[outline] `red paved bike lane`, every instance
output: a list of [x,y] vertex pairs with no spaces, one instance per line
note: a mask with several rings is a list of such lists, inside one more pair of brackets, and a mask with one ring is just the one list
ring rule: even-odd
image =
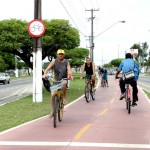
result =
[[48,116],[39,119],[26,124],[4,132],[0,133],[0,150],[52,150],[65,150],[63,149],[72,150],[97,150],[95,149],[104,150],[117,150],[124,149],[122,150],[137,149],[142,150],[146,149],[150,149],[150,110],[149,108],[150,104],[143,92],[139,89],[139,99],[138,106],[131,109],[131,114],[128,114],[125,105],[125,101],[119,101],[120,89],[119,91],[118,80],[114,80],[114,77],[109,77],[109,87],[104,88],[98,87],[96,91],[96,100],[89,103],[87,103],[83,97],[72,104],[65,107],[64,117],[62,122],[58,124],[58,128],[53,128],[53,120],[48,118]]

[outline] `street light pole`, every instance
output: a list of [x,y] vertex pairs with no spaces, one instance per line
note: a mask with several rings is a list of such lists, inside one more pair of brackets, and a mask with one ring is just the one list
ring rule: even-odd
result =
[[108,30],[114,26],[119,23],[125,23],[124,19],[123,21],[119,21],[111,25],[111,26],[107,28],[103,31],[94,37],[96,38],[97,37]]

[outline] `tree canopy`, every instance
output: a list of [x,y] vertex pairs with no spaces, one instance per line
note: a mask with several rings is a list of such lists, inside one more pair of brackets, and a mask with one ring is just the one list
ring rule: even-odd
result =
[[[0,21],[0,52],[3,53],[7,53],[19,56],[30,68],[32,68],[32,64],[31,60],[33,49],[33,38],[29,35],[27,30],[28,22],[20,20],[14,19],[10,19],[12,20],[6,20]],[[46,25],[46,31],[43,37],[42,38],[42,59],[43,59],[47,56],[48,56],[50,60],[52,57],[55,57],[55,52],[60,48],[69,50],[79,46],[80,43],[79,34],[78,30],[72,27],[71,26],[67,20],[61,20],[56,19],[52,20],[44,20],[44,21]]]

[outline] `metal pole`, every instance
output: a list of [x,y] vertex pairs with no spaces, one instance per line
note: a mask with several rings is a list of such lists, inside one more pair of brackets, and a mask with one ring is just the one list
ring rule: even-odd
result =
[[93,50],[94,49],[93,44],[93,18],[94,20],[93,13],[93,8],[91,11],[91,61],[93,62],[94,61]]
[[90,57],[92,62],[94,62],[94,57],[93,53],[94,49],[94,45],[93,40],[94,42],[93,37],[94,37],[93,34],[93,21],[95,17],[93,17],[93,11],[100,11],[98,10],[97,10],[93,9],[95,10],[92,9],[90,10],[85,10],[87,11],[91,11],[91,19],[90,17],[91,21],[91,36],[90,49]]

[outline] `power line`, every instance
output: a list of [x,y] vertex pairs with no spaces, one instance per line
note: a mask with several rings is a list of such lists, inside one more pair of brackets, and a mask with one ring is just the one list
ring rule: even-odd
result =
[[62,5],[69,16],[75,25],[78,29],[81,34],[85,36],[87,36],[85,34],[81,32],[79,28],[71,16],[64,5],[61,0],[59,0]]
[[83,4],[82,0],[80,0],[80,2],[84,9],[86,9],[84,4]]

